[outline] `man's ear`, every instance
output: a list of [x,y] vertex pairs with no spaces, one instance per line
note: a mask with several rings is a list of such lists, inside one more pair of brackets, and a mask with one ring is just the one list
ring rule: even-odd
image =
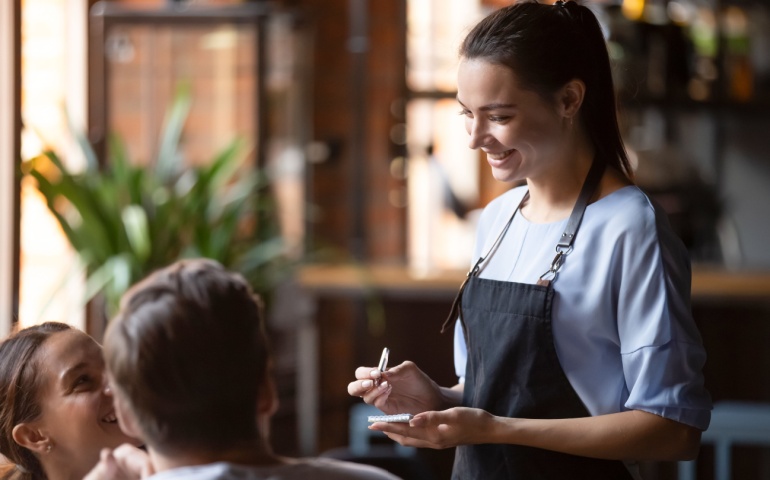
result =
[[557,96],[558,105],[561,110],[562,115],[571,119],[576,116],[582,104],[585,97],[585,93],[586,89],[585,84],[582,80],[576,79],[572,79],[561,88]]
[[277,392],[272,376],[268,372],[258,391],[258,397],[257,414],[260,416],[270,417],[277,411],[279,404]]
[[12,437],[17,444],[37,454],[42,455],[48,451],[48,446],[51,445],[50,440],[44,433],[40,431],[34,423],[22,423],[15,426],[12,431]]

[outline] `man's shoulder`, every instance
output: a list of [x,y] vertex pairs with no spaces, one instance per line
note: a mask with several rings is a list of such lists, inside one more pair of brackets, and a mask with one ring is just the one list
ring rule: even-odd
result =
[[259,467],[238,465],[222,462],[206,465],[179,468],[154,475],[149,480],[176,480],[180,479],[191,480],[293,480],[395,480],[399,478],[381,469],[367,465],[322,458],[291,459],[288,463]]
[[313,471],[313,479],[317,479],[364,480],[397,480],[395,476],[382,469],[368,465],[327,458],[306,458],[297,461],[297,465],[302,465],[304,468],[297,469],[308,472]]

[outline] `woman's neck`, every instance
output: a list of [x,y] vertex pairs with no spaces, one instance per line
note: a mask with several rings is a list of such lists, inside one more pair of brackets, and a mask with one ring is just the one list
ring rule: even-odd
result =
[[565,159],[559,162],[555,162],[553,167],[537,176],[538,177],[526,178],[530,196],[527,203],[522,209],[522,215],[533,223],[549,223],[561,220],[569,216],[580,192],[594,157],[593,149],[583,148],[575,148],[572,153],[565,155]]
[[77,468],[77,466],[70,464],[52,465],[53,462],[43,462],[42,464],[43,470],[48,480],[82,480],[94,465],[81,469]]

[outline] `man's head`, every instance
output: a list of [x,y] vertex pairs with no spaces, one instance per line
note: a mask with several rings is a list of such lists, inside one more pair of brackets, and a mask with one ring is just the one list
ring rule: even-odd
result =
[[220,448],[257,437],[257,418],[260,389],[267,384],[268,355],[261,304],[243,277],[227,271],[218,263],[207,260],[187,260],[178,262],[153,274],[133,287],[122,299],[120,311],[106,332],[104,347],[107,367],[115,393],[117,410],[123,425],[158,451],[170,452],[188,449]]

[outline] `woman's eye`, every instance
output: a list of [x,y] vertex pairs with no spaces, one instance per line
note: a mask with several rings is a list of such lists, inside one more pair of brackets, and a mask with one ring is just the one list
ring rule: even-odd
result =
[[73,384],[73,388],[76,388],[91,385],[92,381],[91,377],[87,375],[80,375],[82,376],[77,377]]
[[508,116],[491,116],[490,115],[489,120],[496,123],[503,123],[511,118]]
[[466,109],[462,109],[457,113],[461,116],[473,117],[470,111]]

